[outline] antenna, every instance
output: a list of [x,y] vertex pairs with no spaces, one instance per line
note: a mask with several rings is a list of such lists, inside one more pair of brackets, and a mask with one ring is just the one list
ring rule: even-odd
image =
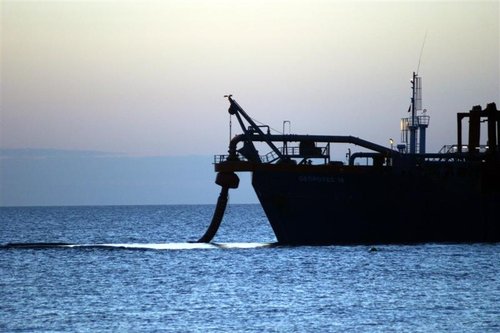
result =
[[419,69],[424,48],[427,36],[427,31],[426,29],[425,33],[421,49],[418,63],[416,74],[418,75],[419,71]]

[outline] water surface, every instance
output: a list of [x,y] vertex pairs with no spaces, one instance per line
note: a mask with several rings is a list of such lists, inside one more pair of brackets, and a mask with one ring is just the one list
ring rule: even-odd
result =
[[190,243],[203,234],[209,223],[214,205],[189,206],[43,207],[37,208],[0,208],[0,243],[53,243],[45,248],[0,248],[0,331],[51,332],[110,331],[151,332],[394,332],[500,332],[500,246],[496,244],[380,246],[373,252],[366,246],[289,247],[275,245],[275,238],[259,205],[231,205],[213,244]]

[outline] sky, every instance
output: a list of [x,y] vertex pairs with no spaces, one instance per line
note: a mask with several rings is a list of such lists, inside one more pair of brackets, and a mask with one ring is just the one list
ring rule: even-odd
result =
[[44,149],[105,152],[133,157],[171,156],[207,156],[226,153],[229,134],[226,94],[231,94],[252,117],[281,131],[284,119],[290,121],[291,133],[352,135],[387,146],[390,138],[400,141],[399,120],[406,115],[410,100],[410,78],[417,69],[423,81],[423,104],[430,116],[427,151],[436,152],[445,144],[456,143],[456,113],[467,111],[474,105],[500,101],[500,1],[494,1],[279,1],[224,1],[16,1],[3,0],[1,4],[0,85],[0,149]]

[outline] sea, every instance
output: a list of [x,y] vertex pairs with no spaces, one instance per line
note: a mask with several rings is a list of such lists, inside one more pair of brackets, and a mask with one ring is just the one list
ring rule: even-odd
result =
[[215,205],[199,205],[44,207],[0,207],[0,332],[304,332],[500,332],[500,244],[436,244],[357,246],[278,246],[261,206],[230,204],[217,234],[211,244],[194,243],[209,226]]

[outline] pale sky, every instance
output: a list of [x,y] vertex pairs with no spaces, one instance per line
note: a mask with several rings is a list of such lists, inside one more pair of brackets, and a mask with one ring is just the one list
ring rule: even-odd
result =
[[420,52],[427,31],[419,72],[423,79],[423,104],[432,118],[428,133],[428,151],[435,152],[443,145],[455,143],[456,112],[468,111],[473,105],[500,101],[499,2],[369,1],[122,1],[1,1],[1,95],[0,148],[43,148],[77,150],[91,150],[139,155],[208,155],[226,152],[228,140],[228,104],[222,95],[230,93],[251,116],[280,130],[283,120],[290,120],[292,133],[354,135],[386,146],[390,137],[399,139],[399,119],[405,116],[410,100],[410,79],[418,64]]

